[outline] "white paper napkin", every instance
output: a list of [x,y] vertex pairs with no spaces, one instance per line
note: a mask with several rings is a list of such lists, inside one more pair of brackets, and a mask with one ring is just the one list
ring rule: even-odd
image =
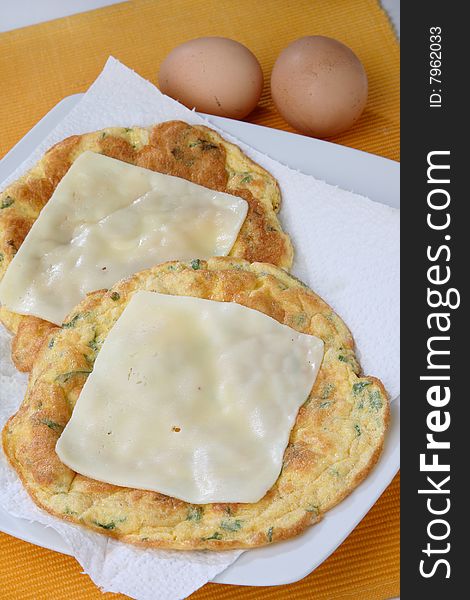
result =
[[[353,333],[364,373],[380,377],[392,398],[399,394],[399,211],[294,171],[221,132],[228,139],[235,142],[252,158],[273,174],[280,184],[283,198],[281,217],[283,227],[293,240],[295,252],[293,272],[324,298],[346,322]],[[74,555],[96,584],[106,591],[121,592],[139,600],[176,600],[185,597],[221,572],[239,556],[240,552],[178,552],[142,550],[122,544],[51,517],[35,507],[2,454],[0,458],[0,506],[12,514],[49,525],[59,532],[70,546]],[[156,87],[111,57],[103,71],[82,99],[34,152],[0,187],[4,187],[31,167],[50,146],[70,135],[83,133],[110,126],[145,126],[166,120],[176,119],[213,126],[192,111],[160,93]],[[14,371],[10,361],[8,336],[2,328],[0,332],[0,427],[19,405],[25,390],[26,377]]]

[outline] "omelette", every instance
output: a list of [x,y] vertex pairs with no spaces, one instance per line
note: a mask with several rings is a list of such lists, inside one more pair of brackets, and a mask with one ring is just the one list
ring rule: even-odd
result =
[[[19,410],[6,424],[3,431],[3,449],[35,503],[57,517],[122,541],[147,547],[175,549],[212,549],[249,548],[266,545],[293,537],[321,519],[324,513],[341,501],[366,477],[380,456],[389,419],[389,401],[382,383],[374,377],[362,375],[351,334],[341,319],[320,297],[284,270],[270,264],[227,257],[186,262],[172,261],[152,267],[119,282],[110,289],[92,292],[70,313],[61,327],[51,327],[45,334],[33,366],[25,398]],[[281,472],[275,483],[259,501],[252,503],[219,503],[193,504],[156,492],[113,485],[85,477],[61,463],[55,450],[56,443],[68,421],[97,356],[111,329],[137,290],[237,303],[265,314],[297,331],[317,336],[324,344],[323,359],[314,384],[299,411],[284,454]]]
[[[243,154],[239,148],[223,139],[218,133],[204,126],[194,126],[178,121],[168,121],[149,128],[112,128],[67,138],[50,149],[34,167],[0,194],[0,280],[41,211],[76,158],[87,151],[98,153],[150,170],[179,177],[214,190],[242,197],[248,204],[248,213],[229,255],[251,261],[267,262],[289,270],[293,259],[293,250],[289,238],[282,230],[276,215],[280,207],[281,197],[277,182],[270,174]],[[12,359],[20,371],[29,371],[44,336],[54,327],[52,323],[34,316],[15,313],[2,306],[0,310],[0,321],[15,335],[12,345]]]

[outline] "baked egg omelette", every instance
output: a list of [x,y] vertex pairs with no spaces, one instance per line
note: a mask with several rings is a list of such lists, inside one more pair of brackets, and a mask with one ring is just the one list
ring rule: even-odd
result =
[[109,288],[122,278],[170,259],[187,260],[194,257],[229,256],[268,263],[287,269],[292,265],[293,251],[289,238],[282,230],[276,215],[280,205],[280,191],[274,178],[212,129],[171,120],[149,128],[112,128],[67,138],[50,149],[32,169],[0,194],[0,320],[13,333],[12,356],[18,370],[28,371],[44,336],[88,293],[97,289]]
[[[381,453],[389,418],[389,404],[386,390],[377,378],[362,375],[351,334],[345,324],[321,298],[280,267],[230,256],[201,260],[165,262],[117,282],[112,288],[89,293],[68,315],[61,327],[49,327],[39,348],[22,406],[3,429],[3,449],[34,502],[51,514],[122,541],[148,547],[175,549],[212,549],[249,548],[274,543],[299,534],[350,493],[369,473]],[[217,305],[216,312],[235,310],[249,312],[255,327],[267,327],[262,348],[247,327],[246,339],[237,356],[225,352],[223,334],[206,319],[206,329],[220,345],[212,360],[222,372],[234,373],[232,361],[237,364],[235,384],[225,377],[223,392],[232,396],[226,411],[200,404],[211,418],[200,420],[191,407],[178,413],[170,401],[155,421],[156,436],[142,426],[142,438],[152,444],[166,440],[186,456],[180,465],[168,453],[159,468],[168,478],[149,490],[149,463],[139,461],[139,453],[132,444],[139,442],[137,407],[141,397],[138,393],[126,399],[125,411],[110,413],[109,405],[120,392],[102,375],[101,351],[112,377],[112,364],[135,391],[146,385],[145,377],[124,360],[122,341],[127,342],[127,353],[151,361],[147,376],[159,360],[164,366],[157,379],[170,378],[184,368],[182,398],[204,394],[200,381],[210,381],[212,371],[201,380],[201,364],[191,362],[195,345],[184,346],[196,325],[189,320],[173,327],[181,338],[178,353],[172,345],[153,347],[146,342],[156,300],[168,305],[173,319],[179,318],[175,307],[190,300]],[[249,456],[244,457],[244,444],[237,444],[238,435],[245,435],[231,411],[245,410],[246,394],[236,392],[249,382],[253,391],[266,389],[276,399],[276,385],[292,386],[296,406],[276,401],[272,407],[288,426],[278,465],[267,477],[260,471],[260,479],[271,482],[267,490],[248,477],[233,489],[217,490],[213,483],[228,477],[226,470],[212,470],[213,462],[228,453],[226,465],[235,464],[229,483],[248,467]],[[253,431],[269,446],[278,435],[267,411],[252,412]],[[307,344],[294,362],[288,363],[294,350],[272,355],[268,343],[278,332],[283,344]],[[274,355],[277,370],[295,374],[293,381],[265,380]],[[96,479],[86,474],[95,468],[84,454],[89,451],[95,462],[101,458],[110,470]],[[134,331],[131,312],[134,306],[142,317],[138,330]],[[94,398],[109,398],[91,407],[86,397],[95,385]],[[73,432],[77,418],[88,447]],[[115,332],[125,323],[128,336],[116,340]],[[214,441],[205,429],[202,438],[198,427],[213,427]],[[253,460],[258,460],[258,440],[253,440]],[[238,329],[242,321],[233,321],[232,329]],[[125,467],[122,477],[114,467]],[[156,319],[152,327],[165,326]],[[113,440],[123,430],[127,436]],[[79,465],[80,473],[70,465]]]

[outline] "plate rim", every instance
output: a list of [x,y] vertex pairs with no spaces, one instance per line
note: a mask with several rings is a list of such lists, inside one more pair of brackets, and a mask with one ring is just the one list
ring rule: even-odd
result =
[[[392,424],[387,437],[386,448],[369,476],[338,505],[328,512],[319,524],[309,529],[302,536],[272,546],[255,549],[245,552],[231,565],[212,580],[213,582],[235,585],[266,586],[284,585],[298,581],[312,572],[334,552],[369,511],[391,482],[399,468],[399,440],[400,398],[392,403],[391,409],[393,416]],[[298,540],[313,537],[320,527],[330,523],[337,513],[348,509],[358,495],[367,497],[364,510],[354,509],[354,518],[349,519],[349,524],[326,550],[307,567],[299,564],[289,570],[290,576],[274,569],[267,578],[256,574],[249,575],[250,568],[248,556],[253,556],[266,548],[274,549],[294,543]],[[242,121],[235,121],[209,115],[201,115],[209,121],[243,141],[243,133],[230,131],[233,127],[248,131],[266,131],[265,135],[277,135],[286,140],[291,140],[323,149],[327,148],[331,156],[340,153],[343,157],[354,157],[354,162],[369,161],[385,165],[389,171],[391,179],[399,179],[399,163],[352,148],[317,139]],[[68,113],[84,94],[80,93],[65,97],[59,102],[27,133],[14,145],[0,161],[0,181],[9,176],[47,135],[56,124]],[[50,529],[38,523],[12,516],[0,509],[0,530],[19,539],[64,554],[72,555],[63,539],[54,531],[61,543],[38,542],[36,535],[30,535],[31,528],[38,526],[38,531]],[[3,514],[18,522],[19,530],[5,526],[1,518]],[[377,481],[381,482],[371,491],[367,490]],[[391,441],[393,427],[394,447],[390,448]],[[23,159],[17,159],[23,152],[27,152]],[[237,576],[237,572],[245,579],[240,581]],[[388,475],[384,477],[383,472],[387,468]],[[242,565],[247,560],[248,566]],[[243,577],[243,570],[247,571]]]

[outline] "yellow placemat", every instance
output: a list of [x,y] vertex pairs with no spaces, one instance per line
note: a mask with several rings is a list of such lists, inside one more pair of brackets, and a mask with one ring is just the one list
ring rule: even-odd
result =
[[364,63],[369,79],[369,100],[362,117],[353,129],[331,140],[397,160],[399,151],[399,47],[387,17],[375,0],[298,0],[289,3],[284,0],[157,0],[128,2],[0,35],[0,120],[3,126],[0,141],[0,158],[16,142],[50,109],[65,96],[86,90],[99,73],[109,55],[113,55],[154,83],[159,65],[168,52],[179,43],[198,36],[215,35],[231,37],[247,45],[258,57],[265,75],[265,86],[260,105],[247,120],[257,123],[293,131],[275,111],[269,96],[269,75],[277,55],[290,42],[303,35],[321,34],[337,38],[350,46]]
[[[253,0],[143,0],[129,2],[0,35],[0,119],[3,125],[0,140],[0,157],[4,155],[41,117],[65,96],[86,90],[102,69],[110,53],[154,83],[161,59],[175,46],[185,40],[204,35],[217,35],[231,37],[247,45],[260,60],[265,76],[265,89],[259,106],[247,121],[293,131],[275,111],[269,96],[269,74],[277,55],[290,41],[305,35],[320,34],[335,37],[350,46],[364,63],[369,79],[369,100],[364,114],[355,127],[332,141],[398,160],[399,156],[399,48],[387,17],[375,0],[268,0],[261,2]],[[298,583],[277,588],[250,588],[209,584],[191,596],[195,600],[229,600],[241,598],[307,599],[381,600],[399,595],[399,477],[397,477],[363,521],[332,556],[312,574]],[[104,597],[82,572],[75,560],[0,534],[0,597],[4,600],[90,600]],[[119,599],[125,596],[106,594],[106,597]]]

